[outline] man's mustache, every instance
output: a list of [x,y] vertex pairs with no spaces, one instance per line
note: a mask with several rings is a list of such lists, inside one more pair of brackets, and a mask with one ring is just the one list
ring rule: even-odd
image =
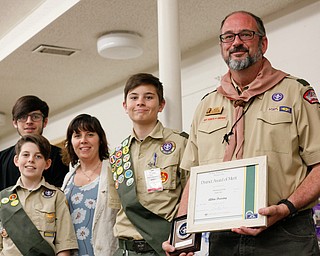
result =
[[238,52],[248,52],[248,49],[243,46],[236,46],[238,47],[234,47],[233,49],[229,51],[230,54]]

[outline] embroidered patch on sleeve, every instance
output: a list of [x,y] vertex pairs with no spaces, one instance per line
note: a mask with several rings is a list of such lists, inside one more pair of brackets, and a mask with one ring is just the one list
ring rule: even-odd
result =
[[315,89],[310,89],[308,90],[304,93],[303,98],[311,104],[318,103],[319,103],[317,96],[314,90]]

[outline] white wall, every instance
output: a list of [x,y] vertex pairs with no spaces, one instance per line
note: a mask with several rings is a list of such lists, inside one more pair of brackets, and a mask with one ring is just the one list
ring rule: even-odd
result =
[[[318,27],[320,23],[320,3],[319,1],[311,5],[265,23],[269,40],[269,47],[266,56],[276,68],[281,69],[294,75],[305,79],[311,83],[320,96],[319,79],[316,72],[320,70],[320,66],[317,61],[320,56],[319,46],[320,44],[320,35]],[[95,116],[101,121],[102,125],[105,130],[111,147],[115,146],[126,136],[131,132],[131,124],[122,107],[123,95],[123,85],[121,87],[87,102],[85,102],[58,115],[50,117],[49,124],[43,134],[50,140],[55,142],[65,137],[67,127],[72,118],[81,113],[87,113]],[[188,132],[194,111],[199,101],[206,93],[211,91],[218,85],[220,77],[225,73],[227,69],[220,56],[220,51],[217,40],[213,40],[212,47],[207,48],[182,60],[182,70],[183,130]],[[15,143],[17,139],[17,134],[1,140],[0,143],[4,148]]]

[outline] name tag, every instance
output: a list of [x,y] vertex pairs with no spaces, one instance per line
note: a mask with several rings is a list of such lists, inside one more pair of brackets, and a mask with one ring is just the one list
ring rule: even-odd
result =
[[144,171],[145,177],[146,182],[147,192],[150,193],[158,191],[162,191],[163,189],[162,181],[161,176],[161,172],[160,168],[151,168],[153,169],[146,170]]

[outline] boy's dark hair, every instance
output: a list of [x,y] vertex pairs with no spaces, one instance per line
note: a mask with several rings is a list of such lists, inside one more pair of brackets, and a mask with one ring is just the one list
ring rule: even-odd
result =
[[46,102],[42,101],[41,99],[36,96],[32,95],[25,95],[27,96],[23,96],[18,99],[13,107],[12,112],[12,118],[15,122],[18,119],[22,116],[27,114],[33,111],[40,110],[43,115],[44,119],[48,117],[49,112],[49,108]]
[[29,134],[21,137],[18,141],[15,146],[15,151],[16,155],[19,155],[21,151],[22,146],[26,143],[29,142],[36,144],[39,149],[40,152],[47,161],[50,158],[51,148],[50,142],[44,137],[42,135],[34,134]]
[[145,73],[140,73],[133,75],[127,80],[124,90],[124,99],[126,102],[126,98],[129,92],[130,91],[135,88],[141,85],[153,85],[156,89],[159,100],[159,102],[162,102],[164,100],[163,91],[163,86],[159,79],[151,74]]
[[79,159],[74,150],[71,142],[73,133],[75,132],[78,133],[81,131],[85,131],[96,132],[98,135],[100,140],[99,151],[99,157],[101,161],[109,157],[108,145],[105,133],[98,119],[97,118],[87,114],[80,114],[73,119],[70,123],[68,127],[66,136],[65,145],[67,154],[72,166],[73,166],[77,163]]

